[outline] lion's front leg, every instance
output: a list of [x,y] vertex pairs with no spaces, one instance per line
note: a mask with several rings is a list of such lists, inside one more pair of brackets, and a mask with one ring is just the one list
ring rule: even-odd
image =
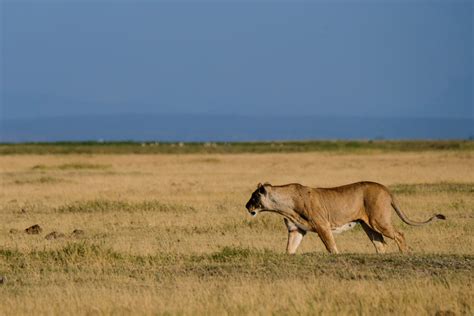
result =
[[315,225],[316,232],[317,232],[320,238],[324,244],[328,252],[337,254],[339,252],[336,246],[335,240],[332,232],[329,225]]
[[288,239],[287,246],[286,250],[288,254],[295,254],[297,249],[299,246],[306,232],[300,229],[292,222],[285,218],[284,220],[288,230]]

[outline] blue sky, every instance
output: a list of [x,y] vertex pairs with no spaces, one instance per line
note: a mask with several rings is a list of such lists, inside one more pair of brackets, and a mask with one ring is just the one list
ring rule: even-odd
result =
[[254,116],[295,115],[382,117],[416,117],[473,118],[473,1],[251,1],[206,2],[202,1],[8,1],[2,0],[1,33],[2,117],[13,118],[132,113],[168,113],[233,114]]

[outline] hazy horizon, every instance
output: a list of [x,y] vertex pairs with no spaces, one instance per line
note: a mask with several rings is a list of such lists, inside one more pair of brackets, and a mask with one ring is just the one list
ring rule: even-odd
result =
[[212,141],[229,142],[254,141],[332,140],[343,139],[351,140],[414,139],[431,139],[435,140],[460,139],[474,139],[474,119],[436,118],[388,118],[342,117],[292,116],[276,116],[272,117],[235,115],[208,115],[188,114],[158,115],[132,114],[124,115],[116,114],[102,116],[98,115],[8,120],[2,124],[0,142],[55,141],[118,141],[127,140],[131,141],[200,142]]

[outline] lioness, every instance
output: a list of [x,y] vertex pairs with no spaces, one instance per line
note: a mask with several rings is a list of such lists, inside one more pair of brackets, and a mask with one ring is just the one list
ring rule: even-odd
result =
[[269,183],[259,184],[246,205],[248,212],[253,216],[265,211],[274,212],[283,216],[288,232],[287,252],[291,255],[295,253],[307,231],[317,232],[329,253],[339,253],[332,233],[338,233],[353,228],[357,222],[361,224],[364,230],[374,245],[377,253],[385,252],[385,242],[383,236],[394,239],[398,246],[400,252],[405,252],[407,248],[403,234],[395,229],[391,222],[391,207],[395,210],[399,217],[407,224],[417,226],[426,224],[436,219],[445,219],[445,215],[437,214],[422,223],[410,220],[397,206],[392,195],[386,187],[378,183],[372,182],[359,182],[332,188],[311,188],[296,183],[278,186],[273,186]]

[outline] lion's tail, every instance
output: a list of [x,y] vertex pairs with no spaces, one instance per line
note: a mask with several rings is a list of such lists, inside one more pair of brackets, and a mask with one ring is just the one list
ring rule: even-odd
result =
[[434,220],[444,220],[446,219],[445,215],[441,214],[436,214],[427,220],[422,222],[414,221],[409,219],[398,207],[393,199],[392,200],[391,204],[394,209],[399,217],[400,217],[402,221],[409,225],[416,226],[420,226],[429,223]]

